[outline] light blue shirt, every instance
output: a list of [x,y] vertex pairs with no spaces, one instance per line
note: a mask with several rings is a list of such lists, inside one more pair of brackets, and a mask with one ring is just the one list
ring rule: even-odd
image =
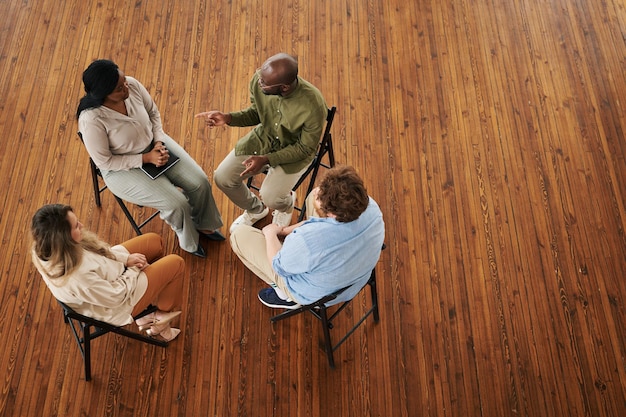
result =
[[341,288],[351,286],[329,305],[352,299],[367,282],[379,258],[384,239],[385,230],[381,210],[375,201],[370,197],[369,205],[357,220],[346,223],[339,222],[331,218],[311,218],[285,238],[283,247],[274,258],[272,265],[274,269],[284,280],[295,301],[301,304],[309,304]]

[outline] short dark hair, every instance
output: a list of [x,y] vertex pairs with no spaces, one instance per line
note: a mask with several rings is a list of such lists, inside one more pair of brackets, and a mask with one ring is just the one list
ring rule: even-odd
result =
[[341,165],[330,169],[319,185],[318,199],[322,210],[335,216],[337,221],[342,222],[350,222],[356,220],[367,209],[369,202],[369,196],[362,180],[353,167]]

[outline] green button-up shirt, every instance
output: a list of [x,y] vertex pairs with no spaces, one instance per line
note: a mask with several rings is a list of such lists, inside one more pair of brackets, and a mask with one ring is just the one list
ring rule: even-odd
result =
[[264,95],[258,83],[258,73],[250,81],[250,94],[251,106],[244,110],[231,113],[231,126],[256,126],[253,130],[239,140],[235,147],[236,155],[252,155],[267,156],[270,166],[274,167],[280,165],[286,173],[295,173],[301,170],[309,164],[313,158],[318,146],[327,114],[328,108],[322,95],[318,89],[308,82],[298,77],[298,84],[293,92],[285,97],[274,95]]

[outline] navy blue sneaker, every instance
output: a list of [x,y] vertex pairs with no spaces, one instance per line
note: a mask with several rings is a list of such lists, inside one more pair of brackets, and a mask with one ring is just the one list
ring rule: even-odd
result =
[[298,303],[281,299],[276,293],[273,288],[265,288],[260,291],[258,295],[259,300],[265,305],[269,307],[274,308],[295,309],[301,307]]

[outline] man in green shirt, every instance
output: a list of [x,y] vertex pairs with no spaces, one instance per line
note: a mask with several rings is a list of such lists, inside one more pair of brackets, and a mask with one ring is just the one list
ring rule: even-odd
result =
[[[214,111],[199,113],[195,117],[203,117],[210,128],[217,126],[254,126],[256,127],[238,141],[235,147],[220,164],[214,174],[215,183],[234,203],[245,211],[231,225],[231,231],[240,224],[252,225],[267,216],[269,209],[273,209],[273,223],[285,227],[291,223],[295,197],[291,189],[311,162],[316,152],[328,111],[324,98],[317,88],[298,76],[298,61],[292,56],[282,52],[267,59],[255,73],[249,84],[251,105],[247,109],[229,113]],[[263,171],[267,166],[268,172],[260,188],[260,198],[250,191],[244,180]]]

